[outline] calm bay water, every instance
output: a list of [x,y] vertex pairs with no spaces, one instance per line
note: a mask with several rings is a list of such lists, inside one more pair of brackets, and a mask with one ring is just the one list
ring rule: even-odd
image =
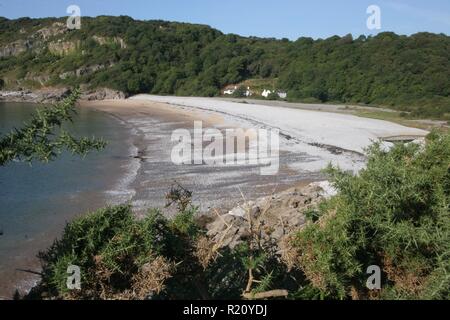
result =
[[[105,150],[93,153],[84,158],[65,153],[49,164],[35,163],[31,164],[14,162],[0,168],[0,235],[0,282],[0,296],[7,296],[14,282],[18,279],[31,282],[34,277],[17,269],[28,269],[35,270],[38,266],[35,256],[38,251],[47,247],[60,233],[66,222],[78,215],[112,203],[112,199],[126,201],[130,195],[121,181],[127,174],[131,144],[128,129],[108,114],[88,109],[79,109],[74,122],[66,128],[77,136],[94,136],[103,138],[109,143]],[[0,133],[5,133],[27,120],[37,105],[21,103],[0,103]]]

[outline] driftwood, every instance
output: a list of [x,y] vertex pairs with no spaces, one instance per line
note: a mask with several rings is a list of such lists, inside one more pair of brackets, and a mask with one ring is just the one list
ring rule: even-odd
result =
[[280,290],[274,290],[257,293],[251,293],[251,292],[243,294],[243,298],[246,299],[253,300],[251,299],[258,300],[263,299],[280,297],[284,297],[284,298],[288,296],[288,291],[283,289],[278,289]]

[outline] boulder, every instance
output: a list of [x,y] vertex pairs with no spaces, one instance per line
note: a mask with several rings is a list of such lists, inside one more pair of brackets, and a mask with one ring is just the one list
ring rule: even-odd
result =
[[221,215],[216,213],[212,221],[206,225],[208,236],[221,247],[228,247],[233,248],[247,239],[250,235],[250,226],[249,221],[251,218],[253,231],[261,235],[262,241],[266,243],[274,243],[278,246],[287,234],[302,227],[306,222],[306,218],[304,212],[324,199],[334,195],[335,191],[327,181],[318,182],[312,183],[304,187],[298,187],[292,188],[280,193],[256,199],[255,201],[248,201],[234,208],[225,214]]

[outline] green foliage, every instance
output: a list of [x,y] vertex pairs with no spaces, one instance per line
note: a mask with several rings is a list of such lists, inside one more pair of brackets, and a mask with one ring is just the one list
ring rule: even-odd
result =
[[[43,266],[42,282],[30,293],[29,298],[55,297],[60,298],[107,299],[115,298],[190,299],[240,299],[244,293],[252,295],[269,290],[286,289],[291,299],[450,299],[450,135],[432,131],[426,145],[398,144],[386,152],[378,142],[368,149],[368,166],[356,176],[330,166],[327,170],[339,194],[305,213],[309,222],[305,227],[291,235],[290,246],[285,247],[287,260],[281,260],[277,246],[259,239],[257,230],[250,231],[249,238],[234,248],[224,247],[212,257],[214,244],[205,235],[205,231],[195,218],[196,208],[191,205],[191,194],[179,186],[172,188],[167,197],[170,204],[175,203],[180,210],[173,219],[166,218],[157,210],[151,210],[144,219],[136,219],[128,205],[106,208],[76,219],[67,225],[61,239],[40,255]],[[82,269],[82,290],[73,292],[66,289],[67,267],[73,263]],[[382,271],[381,290],[370,291],[366,288],[367,266],[378,265]],[[143,278],[143,269],[151,274]],[[289,270],[283,261],[291,265]],[[204,252],[208,253],[205,264]],[[147,282],[153,285],[141,286]]]
[[[258,79],[268,82],[277,79],[278,87],[287,91],[289,100],[319,102],[335,102],[390,106],[402,111],[411,111],[413,116],[450,118],[450,37],[443,34],[419,33],[409,36],[401,36],[387,32],[378,35],[353,39],[350,35],[343,37],[336,36],[325,39],[300,38],[296,41],[241,37],[236,35],[226,35],[207,26],[159,21],[137,21],[127,17],[103,17],[83,18],[83,29],[51,37],[48,41],[63,41],[80,43],[76,51],[60,56],[51,53],[44,44],[39,53],[26,51],[18,55],[0,59],[0,74],[14,75],[17,79],[46,74],[52,79],[46,84],[74,86],[84,84],[94,87],[110,87],[130,94],[145,93],[208,96],[216,96],[225,85],[237,83],[250,79]],[[36,19],[23,18],[15,20],[0,20],[0,44],[6,45],[18,40],[33,38],[38,30],[50,27],[56,21],[65,23],[63,19]],[[101,65],[100,69],[61,79],[60,75],[65,72],[75,72],[80,68]],[[101,44],[94,40],[94,36],[101,37],[106,40]],[[125,46],[120,45],[119,38]]]
[[234,91],[233,96],[237,98],[241,98],[246,97],[247,88],[244,86],[240,86]]
[[450,299],[450,207],[450,135],[445,135],[435,132],[430,135],[428,143],[423,147],[414,144],[406,145],[399,144],[387,153],[377,143],[368,150],[369,155],[367,167],[357,177],[331,167],[327,170],[340,194],[322,207],[319,220],[310,224],[299,232],[295,240],[295,245],[299,253],[298,265],[304,272],[310,282],[326,297],[339,298],[347,298],[356,294],[361,298],[371,296],[364,285],[367,279],[366,268],[371,265],[379,265],[383,271],[381,291],[374,295],[380,298],[411,299]]
[[[193,226],[187,226],[190,222],[185,220],[186,214],[171,221],[165,218],[157,211],[153,210],[142,220],[136,220],[129,205],[105,208],[76,219],[67,225],[61,239],[56,241],[47,251],[39,253],[43,267],[41,284],[33,289],[27,298],[40,298],[44,295],[62,298],[72,297],[89,299],[112,298],[122,296],[134,289],[136,285],[135,279],[145,264],[154,262],[159,257],[163,257],[169,261],[177,262],[177,268],[171,275],[164,292],[153,292],[149,290],[148,294],[161,298],[203,297],[197,283],[203,274],[203,270],[195,260],[193,256],[193,244],[189,234],[183,233],[187,230],[193,230]],[[67,267],[72,264],[80,267],[82,274],[82,289],[74,292],[67,289],[66,285],[67,277]],[[183,229],[180,230],[180,221],[183,221]],[[160,270],[150,270],[157,274]],[[131,294],[131,298],[137,298]]]
[[3,89],[5,85],[5,81],[4,80],[0,78],[0,90],[2,90]]
[[[285,247],[290,261],[280,259],[277,246],[258,240],[258,232],[234,248],[223,248],[203,264],[205,253],[212,252],[214,245],[205,235],[205,231],[195,218],[196,209],[190,203],[171,220],[153,210],[143,219],[136,219],[128,205],[106,208],[79,218],[68,224],[61,239],[40,255],[43,266],[42,282],[30,293],[29,298],[55,297],[95,298],[211,299],[240,299],[244,293],[251,295],[273,289],[286,289],[292,299],[450,299],[450,287],[450,135],[434,132],[429,135],[427,145],[397,144],[387,152],[378,143],[369,148],[367,167],[355,176],[333,167],[327,169],[339,194],[305,213],[309,221],[305,227],[291,235],[290,246]],[[73,292],[66,289],[67,268],[73,263],[82,269],[82,290]],[[366,288],[367,267],[378,264],[382,271],[381,290],[371,291]],[[145,266],[155,266],[148,272],[159,280],[159,270],[166,270],[159,287],[151,286],[138,289]],[[169,195],[183,195],[179,188],[173,188]],[[172,268],[155,267],[156,261],[161,261]],[[177,203],[182,197],[170,198]],[[290,264],[290,270],[282,260]]]
[[268,95],[267,99],[270,100],[278,100],[279,97],[277,92],[273,91]]
[[0,137],[0,166],[4,165],[15,159],[31,162],[35,160],[48,162],[53,159],[64,150],[83,156],[92,150],[99,150],[105,147],[106,143],[102,140],[90,139],[85,137],[78,139],[73,136],[61,128],[64,122],[71,122],[75,111],[75,104],[79,96],[79,91],[75,90],[72,94],[61,102],[53,106],[38,110],[26,124],[21,128],[16,128],[10,133]]
[[[295,272],[286,273],[286,268],[270,251],[252,250],[244,243],[233,250],[226,248],[221,249],[220,253],[205,266],[200,265],[197,251],[198,239],[204,235],[204,231],[193,218],[194,209],[178,213],[172,220],[162,216],[159,211],[151,210],[144,219],[136,220],[128,204],[99,210],[76,219],[67,225],[61,238],[54,243],[50,248],[39,255],[43,267],[41,283],[33,289],[27,298],[32,299],[47,297],[88,299],[104,299],[119,298],[136,299],[141,297],[136,296],[136,280],[146,265],[151,265],[160,257],[175,267],[171,269],[170,276],[165,279],[163,289],[159,291],[148,289],[143,296],[155,299],[239,299],[247,282],[248,267],[253,267],[255,277],[261,275],[260,281],[253,291],[255,293],[266,290],[281,283],[289,289],[296,289]],[[81,290],[68,290],[66,286],[68,265],[78,265],[81,271]],[[158,276],[158,268],[150,271]],[[205,248],[211,251],[212,243]]]
[[307,220],[313,222],[317,222],[321,215],[321,212],[316,208],[312,207],[308,209],[304,212],[304,213]]
[[195,240],[196,236],[198,236],[200,232],[200,228],[196,224],[194,216],[197,210],[198,209],[194,207],[187,210],[178,213],[171,222],[171,226],[176,230],[182,234],[184,234],[190,238],[190,239]]
[[268,291],[271,287],[273,280],[273,272],[270,272],[263,276],[257,286],[253,289],[252,293],[260,293],[266,291]]
[[[66,226],[62,238],[58,240],[45,252],[41,252],[39,256],[43,264],[42,284],[38,290],[43,290],[54,296],[63,296],[69,292],[66,286],[67,276],[67,267],[72,264],[79,266],[82,272],[82,287],[81,296],[93,298],[99,298],[105,285],[109,283],[108,292],[114,293],[130,287],[134,275],[142,265],[150,261],[158,255],[167,254],[172,251],[168,224],[158,211],[152,211],[144,220],[136,221],[129,205],[123,205],[115,207],[108,207],[74,220]],[[31,295],[38,294],[33,291]]]

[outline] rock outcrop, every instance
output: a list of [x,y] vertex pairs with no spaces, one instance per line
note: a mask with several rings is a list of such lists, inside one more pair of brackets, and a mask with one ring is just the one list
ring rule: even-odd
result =
[[[54,103],[62,100],[70,94],[70,90],[67,88],[43,88],[45,89],[34,90],[0,91],[0,101],[19,102],[42,103]],[[81,100],[94,100],[117,99],[124,99],[127,97],[123,92],[107,88],[103,88],[92,90],[84,89],[82,88]]]
[[[0,47],[0,58],[3,58],[12,56],[16,56],[26,51],[30,50],[40,52],[45,46],[45,42],[52,38],[53,38],[68,31],[68,30],[64,23],[56,22],[50,26],[40,29],[26,38],[17,40]],[[48,47],[51,51],[58,52],[66,51],[74,44],[68,45],[62,45],[58,42],[48,43]],[[21,29],[21,33],[25,33],[25,31]]]
[[29,90],[7,91],[0,91],[0,100],[4,101],[15,102],[45,103],[52,103],[57,102],[61,100],[67,96],[71,92],[66,88],[48,88],[44,89],[36,90],[33,91]]
[[127,46],[124,40],[120,37],[104,37],[95,35],[92,37],[94,41],[101,45],[116,44],[118,44],[119,45],[121,49],[123,49],[127,48]]
[[253,228],[261,237],[263,242],[275,244],[277,246],[283,241],[285,237],[293,231],[302,227],[306,222],[306,218],[304,212],[308,209],[316,205],[321,201],[335,194],[335,190],[331,186],[328,181],[316,182],[303,187],[298,187],[292,188],[280,193],[265,197],[259,198],[255,201],[249,201],[231,210],[227,214],[221,215],[217,215],[212,222],[206,225],[208,237],[215,243],[222,247],[228,247],[233,248],[242,242],[249,238],[249,219],[251,219]]
[[63,56],[69,54],[73,52],[79,48],[81,42],[77,41],[63,41],[59,40],[57,41],[49,42],[48,44],[48,48],[50,52],[56,55]]
[[33,48],[33,42],[30,40],[18,40],[1,47],[0,48],[0,58],[3,58],[11,56],[16,56],[28,50]]
[[51,38],[64,33],[68,32],[67,26],[63,23],[59,22],[55,22],[49,27],[45,27],[37,31],[35,35],[45,41]]
[[111,63],[108,63],[110,64],[99,64],[84,66],[72,71],[67,71],[60,74],[59,73],[59,78],[62,79],[66,79],[72,77],[79,77],[89,75],[101,70],[112,67],[115,64]]
[[82,96],[81,94],[81,99],[90,101],[93,100],[112,100],[125,99],[126,95],[122,92],[120,91],[107,88],[102,88],[98,89],[89,91],[83,91]]

